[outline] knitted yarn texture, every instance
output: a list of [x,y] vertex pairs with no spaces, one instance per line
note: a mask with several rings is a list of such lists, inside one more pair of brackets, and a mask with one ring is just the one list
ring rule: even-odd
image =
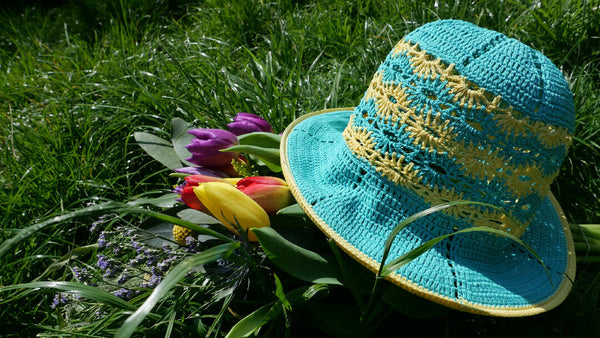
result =
[[514,39],[463,21],[445,20],[427,24],[410,33],[396,45],[376,72],[358,107],[317,113],[297,119],[284,133],[282,145],[282,164],[286,178],[297,200],[321,230],[354,258],[375,272],[380,266],[385,241],[393,228],[406,217],[435,205],[458,200],[466,200],[492,204],[494,208],[471,203],[446,209],[410,224],[395,239],[388,261],[436,237],[474,226],[487,226],[518,236],[541,257],[546,269],[525,249],[506,237],[481,233],[460,234],[445,240],[389,277],[392,282],[423,297],[459,310],[497,316],[521,316],[543,312],[561,303],[570,290],[575,268],[572,239],[562,211],[550,193],[550,185],[558,173],[571,141],[575,120],[573,99],[568,84],[557,67],[543,55]]

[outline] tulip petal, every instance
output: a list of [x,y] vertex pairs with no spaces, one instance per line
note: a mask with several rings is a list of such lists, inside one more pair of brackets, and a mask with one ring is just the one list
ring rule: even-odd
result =
[[200,128],[196,129],[192,129],[187,132],[193,135],[197,138],[201,140],[219,139],[227,141],[229,143],[237,143],[237,136],[229,131],[221,129],[213,129]]
[[256,202],[269,214],[274,214],[281,209],[291,204],[292,198],[289,187],[278,185],[252,184],[243,189],[240,189],[243,193],[247,195]]
[[239,136],[245,134],[255,132],[273,132],[273,128],[268,121],[261,117],[253,114],[247,113],[238,113],[234,118],[234,122],[227,125],[229,130],[234,134]]
[[188,184],[192,186],[196,186],[200,184],[200,183],[211,182],[219,182],[230,183],[230,179],[226,179],[212,176],[209,176],[200,174],[198,175],[191,175],[184,178],[184,179]]
[[270,226],[270,221],[266,212],[254,201],[249,197],[229,183],[217,182],[207,182],[193,188],[196,195],[199,200],[218,220],[235,233],[239,233],[237,227],[236,223],[247,233],[249,241],[257,241],[256,237],[252,232],[248,232],[249,228]]
[[217,169],[228,165],[237,155],[237,153],[231,152],[224,152],[216,151],[210,152],[206,151],[201,153],[192,153],[192,157],[185,160],[196,165],[212,169]]
[[248,177],[244,178],[237,183],[238,188],[245,187],[250,185],[255,184],[274,185],[287,186],[287,183],[282,179],[276,177],[264,176],[255,176],[251,177]]
[[199,200],[194,192],[193,188],[194,187],[190,185],[186,185],[181,191],[180,196],[181,200],[189,207],[193,209],[200,210],[202,210],[201,211],[205,209],[203,205]]
[[217,170],[200,167],[184,167],[182,168],[178,168],[174,169],[175,172],[192,175],[203,175],[217,177],[221,177],[226,176],[224,173]]

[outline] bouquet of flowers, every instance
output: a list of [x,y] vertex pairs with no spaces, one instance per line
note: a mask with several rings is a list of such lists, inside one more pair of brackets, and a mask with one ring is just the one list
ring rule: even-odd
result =
[[305,331],[310,332],[320,331],[335,335],[359,334],[371,335],[383,330],[380,325],[396,310],[411,317],[432,317],[446,312],[445,308],[417,297],[381,280],[340,250],[332,240],[327,240],[295,202],[281,173],[279,150],[281,138],[262,117],[240,112],[225,129],[198,129],[178,117],[171,121],[171,138],[167,140],[145,132],[135,133],[135,140],[149,155],[173,171],[170,175],[175,181],[172,191],[155,197],[141,197],[126,203],[111,201],[93,204],[86,208],[47,220],[23,231],[0,247],[1,254],[36,230],[77,217],[102,214],[89,230],[98,237],[97,244],[78,248],[58,263],[71,271],[72,281],[45,282],[37,280],[32,283],[10,286],[3,290],[50,288],[57,291],[51,300],[61,324],[56,331],[87,334],[113,332],[122,337],[160,332],[169,334],[237,337],[257,334],[275,336]]

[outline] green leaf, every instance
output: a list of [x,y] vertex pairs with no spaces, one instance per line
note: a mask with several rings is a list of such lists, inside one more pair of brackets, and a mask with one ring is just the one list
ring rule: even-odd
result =
[[125,301],[102,289],[75,282],[47,281],[35,282],[5,286],[0,288],[0,292],[23,289],[51,288],[74,294],[77,294],[88,299],[127,310],[132,311],[136,308]]
[[165,222],[168,222],[182,226],[198,232],[202,234],[208,235],[222,240],[228,242],[234,241],[230,238],[217,232],[197,224],[183,220],[181,218],[168,215],[150,210],[141,208],[123,208],[118,210],[123,212],[143,214]]
[[183,134],[187,134],[186,132],[191,129],[193,128],[192,124],[180,118],[176,117],[171,120],[171,135],[173,139],[177,138]]
[[280,152],[279,148],[264,148],[259,146],[251,145],[237,145],[225,149],[221,149],[220,151],[227,152],[240,152],[256,156],[258,158],[264,162],[269,168],[275,172],[281,172],[280,159]]
[[226,336],[226,338],[233,337],[247,337],[255,332],[266,323],[278,315],[282,308],[275,303],[270,303],[263,306],[253,312],[249,315],[245,317],[233,326]]
[[340,272],[334,258],[325,257],[296,245],[284,238],[271,227],[265,227],[261,228],[252,228],[252,229],[265,253],[278,267],[295,277],[305,281],[316,283],[336,284],[339,285],[343,284],[339,281]]
[[191,124],[182,119],[178,118],[173,118],[171,121],[171,141],[173,145],[174,150],[180,160],[185,164],[189,166],[194,165],[185,160],[193,155],[189,152],[185,147],[194,139],[194,136],[186,132],[194,127]]
[[233,242],[216,246],[193,256],[176,265],[165,277],[163,281],[154,289],[152,293],[140,307],[132,314],[128,318],[115,335],[117,337],[130,337],[134,332],[137,327],[150,312],[154,307],[179,281],[185,277],[188,272],[200,265],[215,261],[229,256],[240,244],[240,242]]
[[283,290],[283,286],[280,280],[276,274],[274,274],[275,283],[276,287],[275,294],[282,306],[285,313],[286,312],[293,310],[292,309],[291,305],[286,297],[286,296]]
[[281,136],[277,134],[265,132],[255,132],[238,136],[238,138],[240,145],[251,145],[266,148],[272,148],[279,149],[281,141]]
[[174,193],[168,193],[161,196],[154,198],[148,198],[144,197],[133,200],[127,203],[127,205],[134,206],[148,205],[152,205],[163,208],[169,208],[174,206],[177,202],[178,195]]
[[221,224],[217,219],[203,212],[193,209],[190,208],[179,211],[176,215],[183,220],[189,222],[196,224],[201,224],[205,225],[214,224]]
[[142,239],[143,243],[156,248],[162,248],[164,243],[169,244],[173,243],[173,237],[172,233],[173,225],[172,223],[160,223],[144,230],[153,235],[148,238]]
[[375,279],[373,277],[373,273],[355,260],[351,258],[346,254],[341,251],[333,239],[329,239],[328,243],[335,257],[340,268],[341,275],[343,284],[350,290],[356,303],[361,310],[365,308],[365,304],[362,295],[367,294],[372,290]]
[[305,217],[307,216],[303,209],[302,209],[298,203],[296,203],[279,210],[277,213],[279,215],[283,215],[295,217]]
[[141,132],[136,132],[134,135],[135,140],[142,148],[147,153],[156,160],[163,164],[165,166],[170,169],[174,169],[182,167],[182,164],[178,156],[173,147],[172,143],[168,141],[149,133]]
[[[265,324],[274,319],[282,312],[283,308],[279,300],[278,301],[267,304],[261,307],[245,317],[233,326],[226,336],[226,338],[233,337],[247,337],[254,333]],[[324,284],[315,284],[313,285],[300,287],[284,295],[284,298],[288,300],[290,306],[310,300],[320,292],[328,289],[328,286]]]

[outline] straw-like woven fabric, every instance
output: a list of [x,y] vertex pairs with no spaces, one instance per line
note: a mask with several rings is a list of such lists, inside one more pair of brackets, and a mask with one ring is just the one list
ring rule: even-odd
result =
[[401,287],[432,300],[459,310],[497,316],[520,316],[536,314],[557,306],[568,295],[575,273],[573,246],[566,220],[550,193],[550,185],[566,155],[574,127],[574,109],[572,95],[562,74],[545,56],[516,40],[462,21],[446,20],[427,24],[409,34],[397,44],[376,72],[366,93],[356,108],[320,112],[300,118],[287,128],[282,141],[282,162],[286,179],[298,201],[321,229],[348,253],[373,271],[378,271],[385,242],[392,229],[406,217],[435,205],[456,200],[466,200],[492,204],[499,208],[470,204],[448,208],[412,223],[399,234],[395,240],[387,262],[433,238],[475,226],[487,226],[518,236],[542,258],[544,266],[525,248],[509,238],[482,232],[459,234],[443,241],[417,259],[393,273],[389,279]]

